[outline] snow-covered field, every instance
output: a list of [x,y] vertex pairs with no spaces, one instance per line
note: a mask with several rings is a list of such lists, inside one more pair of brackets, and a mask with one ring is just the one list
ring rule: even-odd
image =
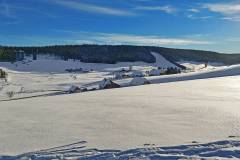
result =
[[100,72],[107,71],[116,70],[121,68],[124,67],[134,66],[134,69],[139,69],[137,70],[145,69],[149,67],[159,67],[157,66],[166,67],[175,67],[175,65],[171,63],[164,58],[160,54],[152,52],[152,53],[156,58],[156,63],[135,62],[122,62],[115,64],[111,64],[91,63],[84,63],[80,61],[74,60],[70,60],[66,61],[59,59],[55,59],[47,57],[40,58],[37,60],[30,60],[28,59],[14,63],[4,62],[0,62],[0,67],[7,68],[11,70],[25,72],[50,73],[61,73],[65,72],[66,69],[75,68],[81,68],[81,67],[85,69],[92,70]]
[[[55,59],[52,57],[41,57],[37,60],[33,61],[28,59],[18,62],[14,63],[4,62],[0,62],[0,67],[7,71],[8,75],[7,82],[0,81],[0,100],[5,100],[9,99],[9,93],[13,92],[14,94],[12,98],[19,98],[36,96],[49,95],[57,93],[68,90],[72,85],[80,86],[84,86],[89,84],[93,84],[100,81],[104,78],[112,78],[114,77],[112,73],[114,71],[120,70],[123,68],[129,68],[130,65],[133,70],[139,72],[144,72],[152,69],[158,67],[166,68],[169,67],[177,67],[168,61],[163,57],[159,53],[152,53],[156,58],[156,63],[149,64],[142,62],[126,63],[128,62],[113,64],[102,64],[84,63],[77,61],[70,60],[66,61],[59,59]],[[147,77],[153,83],[167,82],[171,81],[175,81],[179,80],[179,77],[185,77],[183,80],[189,79],[195,72],[182,75]],[[208,65],[208,67],[203,69],[197,69],[195,70],[189,67],[190,63],[196,68],[202,68],[204,64],[202,63],[184,62],[179,62],[184,65],[191,69],[190,72],[194,71],[201,72],[207,72],[217,68],[224,68],[218,66]],[[64,70],[69,69],[75,69],[77,68],[81,68],[85,70],[93,70],[88,73],[69,73]],[[128,85],[132,78],[116,81],[123,86],[128,86]]]
[[148,85],[142,86],[82,93],[71,95],[64,95],[6,102],[1,102],[0,109],[0,126],[1,130],[0,139],[0,148],[1,154],[16,154],[64,145],[81,141],[86,141],[85,148],[112,149],[127,149],[144,147],[144,144],[154,144],[154,147],[159,146],[170,146],[175,145],[188,144],[194,141],[201,143],[230,139],[228,137],[235,137],[237,140],[240,135],[240,95],[239,75],[234,77],[228,77],[190,81]]
[[[2,81],[0,83],[0,100],[4,100],[8,99],[8,92],[14,92],[14,98],[18,98],[32,96],[40,95],[49,94],[61,91],[65,91],[71,87],[71,85],[75,85],[80,86],[95,82],[100,81],[104,78],[110,78],[114,76],[110,73],[113,71],[119,70],[123,68],[127,68],[131,65],[133,70],[142,71],[149,70],[155,67],[161,66],[162,67],[175,67],[175,65],[169,62],[159,54],[155,53],[151,53],[156,57],[156,63],[148,64],[149,63],[140,62],[128,63],[126,62],[114,64],[102,64],[84,63],[77,61],[70,60],[68,61],[46,57],[41,58],[35,61],[26,60],[14,63],[4,62],[0,62],[0,67],[7,71],[8,74],[7,83]],[[94,70],[88,73],[69,73],[64,71],[71,68],[82,68],[86,70]]]
[[[230,66],[218,66],[210,65],[206,68],[201,67],[205,64],[186,62],[182,62],[187,66],[194,66],[189,73],[185,73],[174,75],[145,77],[152,84],[140,86],[129,87],[130,78],[114,81],[124,86],[129,86],[123,88],[73,94],[62,94],[56,95],[52,93],[64,91],[73,84],[81,86],[96,82],[108,77],[112,77],[111,72],[126,67],[132,66],[133,70],[144,71],[156,67],[176,67],[158,54],[152,53],[157,58],[157,62],[153,64],[147,64],[142,62],[130,63],[120,63],[115,65],[105,64],[87,64],[75,61],[47,60],[39,60],[27,63],[18,62],[18,64],[0,63],[0,67],[4,68],[8,74],[7,81],[0,80],[0,155],[21,155],[14,157],[0,157],[0,159],[41,158],[74,159],[78,158],[87,159],[157,159],[205,158],[240,158],[240,83],[240,65]],[[93,71],[88,73],[65,73],[65,69],[81,67]],[[37,96],[34,98],[10,100],[6,93],[14,91],[14,98]],[[45,95],[45,97],[38,97],[38,95]]]

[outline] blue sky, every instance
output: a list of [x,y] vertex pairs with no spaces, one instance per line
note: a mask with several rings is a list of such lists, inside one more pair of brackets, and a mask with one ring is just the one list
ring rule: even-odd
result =
[[10,45],[25,46],[40,45],[67,44],[81,44],[85,43],[96,44],[117,44],[148,45],[161,46],[166,47],[200,49],[231,53],[240,53],[240,0],[0,0],[0,45]]

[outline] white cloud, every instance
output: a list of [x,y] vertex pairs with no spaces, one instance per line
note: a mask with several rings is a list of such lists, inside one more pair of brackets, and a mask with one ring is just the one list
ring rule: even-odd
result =
[[177,12],[177,9],[171,6],[167,5],[165,6],[138,6],[134,9],[140,10],[153,11],[161,11],[169,14],[173,14],[173,13]]
[[113,8],[106,7],[90,4],[75,1],[63,0],[54,0],[55,3],[62,5],[66,7],[74,9],[85,12],[94,13],[110,15],[121,16],[131,16],[135,14],[129,11]]
[[192,14],[188,14],[190,15],[187,15],[187,18],[195,20],[207,20],[213,18],[212,16],[197,16]]
[[137,35],[119,34],[114,34],[98,33],[94,33],[96,34],[91,36],[92,39],[97,41],[98,42],[109,44],[123,44],[142,45],[158,46],[163,45],[198,45],[211,44],[211,42],[205,41],[196,40],[190,39],[172,38],[164,38],[157,36],[145,36]]
[[203,8],[207,9],[212,12],[221,14],[223,16],[218,19],[225,20],[239,22],[240,20],[240,3],[234,2],[236,3],[208,3],[203,5]]
[[219,13],[224,15],[239,14],[240,14],[240,3],[216,3],[214,4],[205,4],[204,3],[203,8],[205,8],[213,12]]
[[200,11],[200,10],[195,8],[191,8],[187,10],[190,12],[197,13],[201,12]]
[[114,34],[106,33],[77,31],[61,30],[52,30],[59,33],[69,34],[72,38],[75,43],[84,42],[89,42],[99,44],[121,44],[140,45],[159,46],[163,45],[167,46],[171,46],[175,45],[176,46],[197,45],[203,45],[212,44],[212,42],[202,40],[198,40],[191,37],[179,38],[169,38],[157,36],[153,36],[147,35],[148,36],[142,35],[122,34]]
[[226,16],[219,19],[232,21],[239,22],[240,22],[240,16]]

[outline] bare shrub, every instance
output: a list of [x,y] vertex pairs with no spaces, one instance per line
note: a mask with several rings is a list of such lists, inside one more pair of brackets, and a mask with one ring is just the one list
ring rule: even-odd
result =
[[6,96],[7,94],[8,98],[12,98],[13,97],[15,93],[12,91],[8,91],[7,93],[6,91]]
[[4,70],[0,69],[0,78],[7,78],[7,74]]

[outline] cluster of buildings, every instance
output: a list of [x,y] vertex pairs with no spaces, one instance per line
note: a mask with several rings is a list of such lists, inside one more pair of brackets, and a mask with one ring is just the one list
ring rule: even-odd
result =
[[181,70],[180,69],[176,67],[175,68],[173,67],[165,68],[157,67],[159,68],[152,69],[148,71],[137,71],[139,70],[133,71],[122,71],[122,70],[114,72],[113,75],[114,75],[114,79],[118,79],[116,80],[127,78],[144,77],[152,76],[156,76],[172,74],[177,74],[181,73]]
[[171,67],[167,68],[163,68],[157,67],[159,68],[152,69],[148,71],[143,71],[126,69],[122,69],[118,71],[113,72],[113,78],[105,78],[97,84],[99,85],[92,88],[87,88],[85,87],[81,88],[74,86],[71,87],[69,91],[69,93],[75,93],[89,91],[100,89],[105,89],[118,88],[122,87],[121,85],[114,81],[115,80],[119,80],[128,78],[131,80],[127,86],[135,86],[149,84],[151,82],[144,77],[152,76],[156,76],[172,74],[176,74],[181,73],[181,70],[180,69],[176,67],[176,68]]
[[[81,87],[81,88],[77,86],[73,85],[69,88],[68,92],[69,94],[74,93],[78,93],[82,92],[91,91],[99,89],[99,90],[108,89],[118,88],[122,87],[121,85],[113,81],[112,79],[108,78],[104,78],[103,80],[99,82],[97,88],[93,88],[89,87],[90,88],[85,87]],[[130,81],[129,86],[136,86],[141,85],[150,84],[150,83],[146,78],[142,77],[136,77],[134,78]]]

